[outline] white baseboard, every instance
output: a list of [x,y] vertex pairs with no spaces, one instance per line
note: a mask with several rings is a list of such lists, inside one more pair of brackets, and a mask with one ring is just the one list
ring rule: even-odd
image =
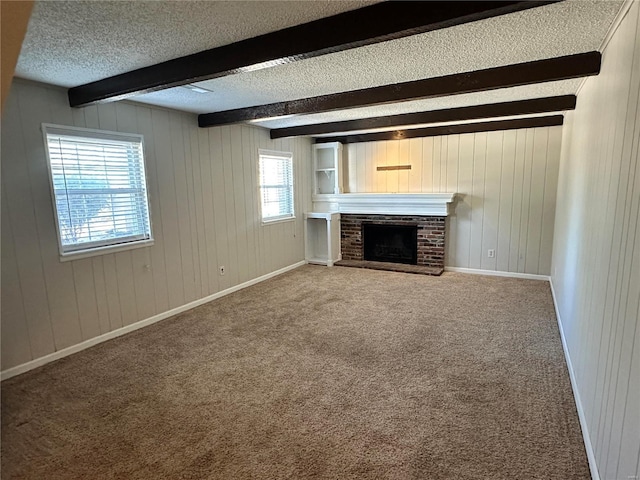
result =
[[305,260],[296,263],[272,272],[205,297],[137,322],[63,349],[25,363],[0,372],[0,381],[13,377],[49,363],[86,349],[103,342],[123,335],[142,328],[173,316],[258,283],[299,267],[306,264]]
[[536,280],[549,281],[550,277],[545,275],[530,274],[513,272],[497,271],[477,269],[457,267],[453,267],[445,266],[445,271],[472,274],[494,276],[515,278]]
[[550,279],[550,284],[553,300],[559,330],[565,358],[570,378],[573,393],[582,433],[592,479],[593,480],[600,480],[595,455],[588,431],[588,427],[578,388],[576,379],[564,333],[556,296],[552,279]]

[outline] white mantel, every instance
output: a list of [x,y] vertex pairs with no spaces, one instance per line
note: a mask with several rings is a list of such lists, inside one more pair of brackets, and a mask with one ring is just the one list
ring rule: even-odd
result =
[[448,216],[451,212],[451,205],[457,193],[347,193],[332,195],[317,195],[313,197],[315,211],[321,211],[336,212],[348,214],[414,215],[433,216]]

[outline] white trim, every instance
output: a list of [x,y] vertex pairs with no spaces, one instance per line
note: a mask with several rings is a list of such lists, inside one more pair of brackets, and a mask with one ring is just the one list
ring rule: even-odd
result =
[[112,339],[142,328],[168,318],[217,299],[299,267],[307,263],[304,260],[264,275],[205,297],[137,322],[66,348],[0,372],[0,382],[67,356],[81,351],[98,344]]
[[[257,172],[257,205],[260,211],[261,225],[264,226],[269,224],[295,220],[296,216],[296,184],[295,180],[296,170],[295,160],[292,152],[287,152],[262,149],[258,149],[258,160],[256,166]],[[263,196],[262,189],[261,168],[260,168],[262,157],[267,157],[275,159],[285,159],[291,162],[291,181],[290,185],[291,191],[291,216],[267,217],[265,219],[263,212]]]
[[130,242],[90,248],[85,250],[78,250],[65,253],[59,256],[60,262],[64,262],[71,261],[119,252],[141,248],[150,247],[154,245],[154,238],[143,240],[139,240],[134,242]]
[[512,272],[498,271],[475,269],[470,268],[454,267],[445,266],[445,271],[472,274],[492,276],[526,279],[544,281],[549,281],[551,277],[544,275],[531,274]]
[[339,213],[352,214],[408,215],[429,216],[450,216],[450,207],[457,193],[346,193],[348,194],[324,195],[313,195],[314,202],[322,201],[331,203]]
[[285,217],[279,217],[271,219],[266,220],[262,220],[261,225],[262,226],[267,226],[269,225],[293,221],[297,220],[295,216],[289,216]]
[[259,156],[266,156],[280,158],[285,158],[293,159],[293,154],[292,152],[280,151],[264,149],[259,148],[258,151],[259,152]]
[[579,391],[566,340],[563,329],[555,291],[552,279],[549,280],[556,316],[566,363],[570,378],[574,398],[579,419],[592,480],[600,480],[595,454],[591,442],[588,431],[588,426]]

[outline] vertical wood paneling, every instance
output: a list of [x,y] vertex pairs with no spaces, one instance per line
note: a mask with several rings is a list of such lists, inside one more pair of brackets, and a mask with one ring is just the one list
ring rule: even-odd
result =
[[[2,228],[2,247],[11,245],[11,240],[16,247],[15,254],[25,313],[25,317],[33,358],[40,357],[55,351],[51,319],[49,310],[48,297],[41,256],[28,168],[25,160],[26,152],[20,119],[20,101],[14,85],[7,101],[2,128],[2,180],[3,206],[8,206],[8,212],[3,212],[3,222],[7,216],[11,228]],[[10,338],[3,336],[3,342],[9,342]],[[26,292],[29,298],[24,298]],[[12,238],[7,237],[11,232]]]
[[[243,175],[244,211],[244,215],[246,228],[247,242],[246,256],[247,264],[247,279],[254,278],[258,275],[256,248],[256,234],[255,229],[250,227],[256,224],[255,205],[255,195],[253,185],[255,177],[253,173],[256,161],[255,149],[252,144],[252,129],[243,126],[240,130],[241,160]],[[300,213],[300,196],[296,196],[295,200],[298,204],[296,210]],[[247,182],[248,178],[252,182]]]
[[228,256],[226,267],[227,266],[225,284],[230,285],[238,283],[239,276],[238,257],[238,247],[236,240],[238,237],[238,226],[235,205],[236,201],[234,193],[233,174],[232,156],[231,127],[225,126],[220,128],[221,132],[221,160],[223,188],[227,208],[226,217],[227,221],[226,225]]
[[487,132],[482,132],[474,136],[474,151],[472,163],[473,177],[471,194],[472,198],[470,216],[472,222],[471,231],[471,246],[468,267],[480,269],[483,256],[482,236],[484,216],[484,181],[486,173],[487,138]]
[[[397,142],[399,151],[398,154],[398,164],[405,165],[410,164],[410,149],[411,141],[407,142]],[[409,182],[410,170],[397,170],[398,178],[398,186],[395,192],[405,192],[409,191]]]
[[11,233],[11,226],[9,218],[5,192],[2,191],[2,215],[1,220],[2,230],[6,235],[3,240],[3,244],[1,260],[2,276],[4,280],[1,292],[2,318],[1,357],[0,361],[2,365],[23,363],[29,360],[32,355],[28,329],[25,315],[13,240]]
[[532,183],[533,162],[535,129],[526,129],[525,146],[524,173],[522,188],[521,215],[520,218],[520,232],[518,262],[518,272],[523,274],[526,270],[526,258],[527,246],[530,240],[529,233],[529,226],[531,194],[532,189],[537,188]]
[[500,187],[498,227],[499,236],[497,241],[496,258],[497,270],[502,271],[509,271],[509,263],[512,225],[511,221],[514,204],[514,184],[515,162],[515,153],[517,130],[511,131],[505,131],[502,148],[501,176]]
[[550,273],[553,241],[553,232],[554,224],[558,174],[560,158],[561,142],[562,138],[560,129],[551,129],[548,133],[548,142],[543,204],[543,211],[542,226],[540,246],[540,253],[538,257],[538,271]]
[[488,255],[488,249],[497,249],[499,213],[500,213],[500,196],[503,144],[504,132],[498,132],[489,132],[487,136],[487,154],[485,164],[484,199],[483,212],[484,212],[481,243],[482,247],[482,252],[481,269],[490,270],[497,270],[497,257],[490,258]]
[[[402,140],[351,144],[347,146],[352,163],[347,181],[351,192],[456,192],[460,194],[456,204],[455,214],[448,219],[447,266],[549,275],[550,271],[558,169],[562,134],[562,126],[499,132],[486,132]],[[388,172],[376,172],[377,165],[393,165],[406,163],[412,165],[409,170],[392,175]],[[496,249],[495,259],[487,256],[487,249]]]
[[473,168],[466,168],[464,159],[474,159],[474,137],[471,135],[461,135],[460,138],[458,164],[458,184],[455,191],[464,192],[458,200],[456,205],[455,214],[451,219],[455,221],[457,228],[455,245],[451,241],[449,247],[450,255],[448,263],[453,264],[457,262],[464,265],[470,265],[471,235],[472,220],[471,218],[473,180]]
[[[509,245],[509,271],[517,272],[520,253],[521,220],[523,199],[522,196],[523,191],[525,154],[526,130],[516,130],[516,140],[514,164],[512,211],[510,226],[511,231]],[[561,153],[558,150],[557,155]]]
[[95,258],[92,258],[91,261],[93,272],[96,300],[98,311],[98,319],[101,333],[103,334],[112,330],[111,325],[109,311],[109,302],[107,296],[107,291],[102,257]]
[[525,255],[525,272],[535,273],[539,273],[538,269],[542,227],[543,210],[545,191],[545,181],[547,164],[548,140],[548,129],[535,129],[534,134],[533,155],[531,175],[531,183],[532,187],[530,192],[528,212],[529,216],[527,248]]
[[589,437],[600,479],[634,478],[638,473],[640,446],[640,329],[638,324],[640,297],[640,167],[637,162],[640,133],[640,35],[638,29],[640,4],[634,2],[604,51],[601,75],[587,80],[578,96],[577,109],[567,117],[558,182],[557,212],[553,235],[552,278],[562,325],[577,383],[577,390],[587,427],[585,434]]
[[235,215],[237,230],[238,259],[237,260],[238,282],[246,282],[250,277],[249,272],[248,251],[249,247],[248,238],[248,219],[246,214],[245,201],[245,178],[243,161],[242,142],[242,133],[240,128],[231,129],[231,143],[230,160],[232,167]]
[[[354,188],[350,183],[350,192],[362,192],[366,191],[366,148],[367,144],[359,143],[361,144],[356,144],[355,157],[356,167],[355,171],[357,176]],[[349,154],[353,156],[353,149],[349,148],[351,153]],[[353,173],[353,169],[349,171]]]
[[138,133],[144,136],[144,148],[149,200],[151,216],[152,231],[154,239],[154,247],[148,249],[149,253],[145,263],[141,265],[144,270],[151,272],[152,282],[155,313],[167,311],[169,307],[168,284],[165,259],[165,242],[163,232],[162,214],[161,210],[159,185],[157,169],[158,163],[156,153],[156,146],[153,128],[152,114],[150,109],[136,106],[136,121]]
[[[18,80],[14,84],[4,112],[2,135],[2,368],[6,369],[100,335],[304,259],[303,214],[310,206],[311,147],[308,139],[271,141],[267,130],[245,126],[199,129],[194,115],[124,102],[74,109],[69,108],[64,90]],[[149,247],[60,263],[43,139],[40,126],[42,122],[143,134],[154,245]],[[257,185],[258,148],[294,151],[297,220],[266,226],[261,226]],[[218,269],[223,264],[228,274],[220,277]]]
[[441,180],[442,160],[441,161],[443,137],[432,137],[433,141],[432,168],[432,187],[434,192],[442,192],[441,187]]
[[202,289],[201,269],[199,252],[198,237],[198,229],[196,224],[195,189],[193,174],[194,166],[194,162],[197,161],[197,152],[192,152],[192,148],[190,123],[191,117],[185,113],[182,117],[182,137],[184,145],[185,163],[185,175],[186,189],[188,201],[188,208],[191,249],[191,256],[193,267],[193,273],[194,299],[202,298],[203,294]]
[[168,291],[169,309],[184,304],[184,282],[182,264],[182,255],[180,243],[177,204],[177,194],[175,186],[170,117],[168,111],[152,110],[153,136],[155,141],[156,159],[156,168],[160,206],[161,221],[163,226],[164,249]]
[[422,191],[423,149],[423,141],[419,138],[409,139],[409,152],[408,163],[413,167],[409,172],[409,187],[407,191],[411,193],[418,193]]
[[193,202],[192,221],[192,230],[194,227],[197,234],[192,241],[194,252],[198,252],[195,262],[197,268],[198,282],[198,298],[209,295],[208,253],[206,245],[205,225],[203,207],[203,196],[202,185],[200,144],[197,130],[191,129],[187,118],[183,127],[185,131],[185,135],[188,139],[191,164],[191,175],[190,179],[191,187],[190,191],[192,195]]
[[[57,238],[53,215],[48,173],[39,159],[44,158],[45,150],[40,123],[33,122],[33,118],[40,118],[44,123],[53,121],[49,96],[45,90],[32,86],[19,92],[21,127],[25,148],[26,160],[28,165],[39,246],[46,287],[54,341],[57,350],[81,342],[82,337],[77,307],[76,295],[71,263],[60,263],[57,258],[58,252]],[[71,122],[70,112],[63,120]]]
[[77,299],[82,339],[85,340],[92,338],[101,334],[100,319],[96,297],[96,290],[94,281],[92,264],[91,259],[82,259],[72,264],[74,278],[74,282],[76,286]]
[[109,315],[109,325],[110,330],[114,330],[123,326],[122,312],[120,303],[120,299],[118,289],[118,280],[115,262],[115,254],[110,254],[102,256],[102,266],[104,274],[104,282],[106,293],[107,303]]
[[[383,166],[386,160],[387,150],[387,142],[376,142],[373,147],[375,152],[374,156],[375,162],[375,167]],[[382,192],[387,192],[386,186],[387,184],[386,180],[387,176],[382,172],[377,171],[375,168],[373,171],[373,186],[372,184],[373,191]]]
[[[548,275],[550,271],[558,169],[560,155],[562,126],[543,128],[431,137],[391,141],[349,144],[347,148],[352,164],[348,172],[356,172],[357,179],[346,179],[353,192],[459,192],[454,215],[448,218],[448,231],[446,259],[447,266]],[[410,164],[412,168],[403,172],[377,172],[376,165]],[[488,258],[488,249],[496,250],[495,258]]]
[[[260,197],[257,185],[258,185],[258,165],[252,162],[250,172],[252,180],[251,184],[253,185],[252,191],[254,196],[253,203],[254,214],[253,215],[255,225],[259,225],[261,221],[260,201]],[[261,275],[267,272],[264,242],[264,228],[259,228],[256,232],[256,250],[258,275]],[[260,147],[260,138],[258,129],[251,129],[251,150],[255,153]]]
[[423,192],[429,192],[434,193],[436,192],[433,179],[433,146],[434,138],[432,137],[422,138],[422,177],[421,183]]
[[186,163],[181,115],[170,115],[169,124],[171,142],[172,160],[174,171],[174,184],[177,216],[179,255],[181,260],[182,280],[184,295],[182,302],[186,303],[195,299],[195,280],[194,265],[191,238],[191,232],[186,174]]

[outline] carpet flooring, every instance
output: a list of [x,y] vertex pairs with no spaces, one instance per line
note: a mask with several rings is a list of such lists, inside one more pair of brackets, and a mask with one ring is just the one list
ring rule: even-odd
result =
[[2,383],[2,479],[428,479],[588,479],[590,475],[547,282],[446,273],[438,277],[339,267],[305,266],[157,324],[97,346]]

